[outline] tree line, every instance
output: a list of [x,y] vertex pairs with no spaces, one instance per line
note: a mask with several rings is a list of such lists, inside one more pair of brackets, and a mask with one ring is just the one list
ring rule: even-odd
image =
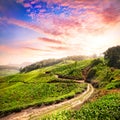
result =
[[26,72],[25,73],[33,70],[45,67],[51,66],[57,64],[61,62],[66,62],[68,60],[72,60],[77,61],[82,60],[87,58],[87,56],[68,56],[68,57],[57,59],[49,59],[40,61],[27,66],[22,68],[20,68],[20,73]]

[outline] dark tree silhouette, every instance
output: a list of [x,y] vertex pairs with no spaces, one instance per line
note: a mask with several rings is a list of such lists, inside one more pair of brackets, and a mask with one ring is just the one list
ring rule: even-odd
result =
[[105,51],[104,54],[104,58],[107,62],[107,65],[111,67],[120,68],[120,46],[115,46],[117,47],[112,47]]

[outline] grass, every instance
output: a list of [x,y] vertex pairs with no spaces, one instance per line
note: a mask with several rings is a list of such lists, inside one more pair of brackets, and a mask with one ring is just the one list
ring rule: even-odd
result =
[[120,80],[113,80],[108,84],[106,85],[106,89],[111,89],[120,88]]
[[[97,63],[97,64],[92,66],[90,64],[93,62],[88,63],[87,66],[91,66],[87,73],[87,78],[93,85],[97,83],[97,87],[98,87],[100,92],[102,95],[101,99],[99,96],[99,94],[91,99],[93,100],[91,101],[90,102],[85,104],[80,110],[76,111],[60,111],[50,116],[47,116],[42,119],[45,120],[83,120],[118,120],[120,117],[120,93],[117,91],[119,91],[120,85],[120,69],[111,68],[106,65],[103,59],[102,60],[102,61]],[[68,75],[69,76],[70,71],[71,71],[76,67],[69,67],[69,69],[67,72],[66,68],[62,67],[63,68],[64,68],[62,72],[59,71],[59,69],[55,71],[57,72],[55,73],[66,75],[66,76]],[[111,92],[113,89],[118,92],[114,92],[111,95]],[[82,67],[78,65],[75,69],[80,68]],[[62,73],[64,70],[65,72],[66,73]],[[75,64],[71,64],[74,66],[75,66]],[[109,90],[108,94],[107,91],[107,90]],[[83,69],[79,69],[80,71]],[[71,74],[72,76],[74,75],[72,74]],[[75,73],[75,70],[74,71]]]
[[80,110],[76,111],[65,111],[59,112],[50,116],[47,116],[42,119],[43,120],[73,120],[71,119],[76,120],[118,120],[120,117],[120,95],[119,93],[115,93],[113,94],[109,94],[102,97],[98,99],[94,102],[92,103],[88,103],[81,108]]
[[65,64],[61,66],[55,67],[57,68],[52,69],[52,72],[55,74],[61,75],[61,76],[70,78],[79,79],[83,79],[82,72],[83,69],[89,65],[90,65],[90,64],[92,60],[91,58],[90,60],[86,60],[78,61],[73,63],[67,64]]
[[[62,101],[65,99],[70,98],[75,96],[75,94],[80,93],[86,89],[87,84],[83,83],[84,84],[75,83],[68,80],[66,83],[65,80],[63,80],[57,79],[54,74],[50,73],[51,74],[46,74],[47,69],[52,70],[53,68],[54,67],[45,68],[36,70],[26,73],[12,75],[4,77],[0,77],[0,100],[0,115],[3,116],[9,113],[16,111],[20,111],[20,110],[31,106],[35,106],[48,105],[53,103]],[[53,84],[52,81],[55,81]]]
[[105,65],[104,60],[103,63],[99,63],[98,65],[91,67],[91,68],[88,74],[89,77],[87,78],[91,81],[90,82],[94,84],[95,83],[96,83],[98,84],[98,88],[105,88],[105,87],[109,89],[109,85],[110,86],[114,84],[115,85],[114,88],[120,88],[120,84],[119,86],[120,82],[120,69],[117,69],[111,68]]
[[[120,69],[116,69],[108,67],[105,63],[103,59],[102,58],[102,62],[95,63],[95,61],[93,66],[91,65],[92,61],[92,59],[90,60],[85,60],[74,62],[75,61],[70,61],[66,63],[62,62],[53,66],[46,67],[26,73],[11,75],[4,77],[0,77],[0,114],[1,116],[15,111],[19,111],[22,109],[32,106],[36,106],[47,105],[55,103],[57,103],[64,100],[64,99],[71,98],[75,96],[75,94],[80,93],[84,90],[86,89],[86,84],[81,84],[75,83],[72,79],[83,79],[82,71],[89,66],[91,66],[89,70],[86,72],[88,72],[86,78],[94,85],[95,83],[100,90],[100,91],[104,89],[105,91],[107,90],[111,91],[113,89],[118,90],[120,87]],[[92,103],[88,103],[79,110],[77,111],[65,111],[56,113],[56,114],[49,117],[44,118],[44,120],[73,120],[71,119],[77,120],[81,119],[82,120],[115,120],[119,119],[120,112],[120,94],[115,92],[116,93],[110,94],[103,94],[101,98],[96,98]],[[55,76],[56,74],[61,76],[64,78],[73,78],[71,79],[64,79],[56,78]]]

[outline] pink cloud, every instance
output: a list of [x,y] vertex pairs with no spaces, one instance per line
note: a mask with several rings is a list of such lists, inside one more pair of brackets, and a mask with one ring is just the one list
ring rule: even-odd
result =
[[[65,1],[59,0],[53,1],[55,0],[46,0],[47,3],[51,5],[53,3],[58,3],[61,5],[65,5],[72,8],[72,7],[76,7],[75,8],[73,11],[69,11],[72,13],[67,18],[63,12],[61,15],[57,16],[52,13],[48,14],[50,13],[43,14],[44,10],[45,9],[40,9],[39,13],[37,14],[29,11],[31,10],[26,10],[31,13],[28,15],[30,16],[36,20],[36,24],[30,23],[23,21],[13,19],[9,19],[8,23],[15,24],[22,27],[30,29],[43,34],[47,35],[58,36],[63,36],[61,37],[67,36],[71,36],[71,30],[73,33],[73,30],[79,33],[83,32],[84,31],[93,33],[96,32],[100,33],[98,32],[104,31],[102,30],[107,28],[106,27],[107,22],[104,21],[110,21],[110,20],[114,21],[115,15],[110,17],[110,12],[108,12],[106,13],[104,9],[107,3],[110,3],[105,0],[102,2],[99,1],[101,0],[93,0],[92,2],[88,0],[80,1],[77,0],[73,1],[69,0]],[[25,5],[26,8],[28,6],[32,3],[25,3],[21,1],[23,5]],[[35,4],[39,2],[35,0],[31,1]],[[65,11],[67,11],[66,9]],[[49,19],[49,23],[48,21]],[[71,4],[72,3],[74,4]],[[104,22],[106,23],[103,23]]]
[[31,1],[31,4],[35,4],[35,1]]
[[40,51],[41,49],[30,47],[22,47],[22,48],[35,51]]
[[68,47],[56,46],[58,47],[54,46],[50,46],[48,47],[54,50],[58,50],[63,51],[70,50],[70,48]]
[[[94,1],[86,0],[80,0],[82,1],[76,0],[75,1],[69,0],[64,1],[62,0],[55,0],[57,1],[51,0],[46,0],[47,3],[51,5],[48,6],[52,7],[51,4],[54,3],[59,3],[60,5],[64,5],[69,7],[71,8],[75,8],[74,10],[70,11],[70,15],[66,17],[64,13],[60,14],[61,15],[56,15],[52,13],[47,13],[43,14],[44,8],[42,12],[41,8],[38,14],[29,11],[30,13],[29,15],[37,22],[31,23],[19,20],[9,18],[9,21],[7,18],[6,21],[10,24],[14,24],[21,27],[33,30],[42,34],[46,35],[46,41],[45,39],[42,41],[52,43],[52,40],[54,40],[54,38],[56,38],[56,40],[59,38],[60,43],[65,40],[65,41],[69,42],[69,39],[73,38],[74,41],[74,36],[76,37],[77,34],[88,33],[95,34],[99,34],[109,28],[108,24],[113,21],[115,24],[117,16],[119,16],[119,10],[116,10],[114,9],[116,5],[115,3],[114,7],[109,5],[115,2],[111,2],[104,0],[101,3],[100,0],[92,0]],[[32,3],[28,2],[29,3],[24,3],[24,2],[21,4],[34,4],[38,3],[38,0],[33,0]],[[57,43],[59,42],[54,41],[53,42],[53,43]],[[68,9],[64,10],[67,11],[67,10]],[[118,0],[114,0],[116,1]],[[51,42],[50,40],[51,38]]]
[[5,21],[10,24],[12,24],[25,28],[30,29],[39,33],[41,33],[49,35],[54,34],[52,35],[57,35],[61,34],[59,31],[51,30],[45,28],[39,25],[37,25],[27,22],[24,21],[11,18],[7,19],[9,18],[1,18],[1,21]]
[[[8,63],[17,64],[15,63],[20,64],[24,62],[29,61],[34,62],[41,59],[40,57],[42,56],[40,56],[41,54],[40,55],[41,52],[33,48],[25,48],[27,49],[23,48],[19,47],[19,48],[12,47],[5,45],[0,45],[0,50],[2,54],[1,53],[0,57],[1,55],[0,64],[10,64]],[[43,50],[42,52],[44,52]]]
[[[47,9],[43,7],[39,3],[40,0],[32,0],[27,1],[23,0],[17,0],[17,3],[20,3],[26,9],[28,16],[32,17],[32,22],[28,22],[11,18],[0,18],[0,24],[13,24],[15,25],[23,28],[32,30],[41,34],[40,38],[37,37],[39,36],[34,37],[34,40],[25,40],[20,42],[12,47],[8,46],[0,46],[0,50],[4,53],[11,55],[17,55],[21,56],[21,52],[26,58],[26,55],[28,55],[33,59],[34,59],[33,55],[37,54],[38,56],[37,60],[50,57],[60,57],[68,55],[81,54],[85,54],[89,55],[97,52],[98,53],[102,52],[104,51],[100,49],[102,48],[108,48],[108,46],[111,46],[115,44],[120,44],[119,35],[120,23],[119,25],[120,19],[120,0],[44,0],[42,1],[47,2],[47,6],[46,7],[51,9],[50,13],[45,10]],[[61,5],[62,7],[64,6],[63,12],[59,14],[55,14],[55,12],[59,12],[60,8],[61,9]],[[5,11],[3,7],[4,6],[0,6],[0,10],[4,12]],[[54,7],[53,4],[58,4],[57,8]],[[36,8],[34,9],[36,10],[37,7],[37,12],[32,9]]]
[[25,11],[29,12],[32,10],[28,9]]
[[25,5],[23,6],[27,8],[32,6],[30,5],[32,4],[27,3],[22,4]]
[[[108,23],[114,22],[116,21],[119,15],[120,11],[119,7],[120,5],[120,1],[118,0],[108,1],[110,0],[102,0],[104,1],[98,0],[91,0],[93,1],[87,0],[64,0],[66,1],[60,0],[44,0],[44,2],[47,2],[48,6],[54,9],[53,4],[59,4],[59,6],[66,6],[70,8],[74,8],[74,9],[70,11],[70,15],[69,15],[66,20],[65,13],[63,12],[59,17],[55,15],[56,16],[47,13],[43,15],[45,9],[40,9],[38,14],[34,13],[30,13],[30,16],[33,18],[37,19],[39,21],[44,21],[44,19],[50,20],[53,25],[54,28],[62,25],[62,28],[65,29],[65,27],[73,27],[80,26],[82,22],[83,23],[84,20],[89,22],[89,20],[92,20],[92,15],[91,15],[92,11],[96,16],[96,21],[92,21],[95,22],[97,22],[97,19],[100,18],[100,19],[103,18],[103,22],[105,22],[105,24],[110,24]],[[37,4],[39,5],[34,6],[40,8],[41,8],[41,5],[38,4],[40,0],[34,0],[31,2],[24,3],[24,1],[22,0],[16,0],[18,1],[26,7],[30,6],[30,4]],[[52,30],[54,31],[50,33],[56,35],[64,34],[62,33],[67,30],[62,31],[60,27],[59,28],[58,30]],[[67,8],[66,10],[66,7],[64,11],[66,11],[70,10]],[[47,28],[45,32],[50,31]],[[90,26],[89,24],[87,27]],[[90,15],[91,17],[89,18]],[[93,17],[95,17],[94,15]],[[88,29],[89,31],[89,28]],[[96,28],[95,29],[96,31]]]
[[[120,9],[114,6],[115,5],[110,5],[108,8],[104,9],[103,14],[103,19],[105,23],[115,23],[120,21]],[[120,6],[120,1],[119,4]]]
[[65,44],[61,41],[52,39],[46,38],[38,38],[38,40],[48,43],[50,43],[61,44]]
[[35,51],[44,52],[50,52],[52,50],[42,49],[30,47],[22,47],[23,49]]
[[0,45],[0,51],[5,51],[3,50],[8,51],[10,50],[10,48],[4,45]]
[[43,6],[40,5],[36,5],[35,8],[41,8]]
[[2,51],[4,55],[5,54],[18,54],[23,52],[23,50],[19,48],[15,47],[11,47],[6,45],[0,45],[0,51]]

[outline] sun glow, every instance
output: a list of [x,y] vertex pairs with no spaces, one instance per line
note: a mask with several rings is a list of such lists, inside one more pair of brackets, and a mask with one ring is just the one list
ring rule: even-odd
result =
[[[19,63],[27,61],[31,61],[33,62],[49,58],[57,58],[74,55],[92,55],[94,54],[99,55],[103,53],[107,49],[113,46],[120,45],[120,10],[119,8],[120,4],[120,0],[92,0],[94,1],[86,0],[65,0],[67,1],[59,0],[33,0],[32,2],[24,0],[13,0],[15,1],[8,0],[7,2],[4,0],[0,0],[0,42],[0,64],[6,64],[12,62]],[[12,60],[12,58],[17,58],[17,60]],[[12,4],[12,8],[10,10],[9,8]]]

